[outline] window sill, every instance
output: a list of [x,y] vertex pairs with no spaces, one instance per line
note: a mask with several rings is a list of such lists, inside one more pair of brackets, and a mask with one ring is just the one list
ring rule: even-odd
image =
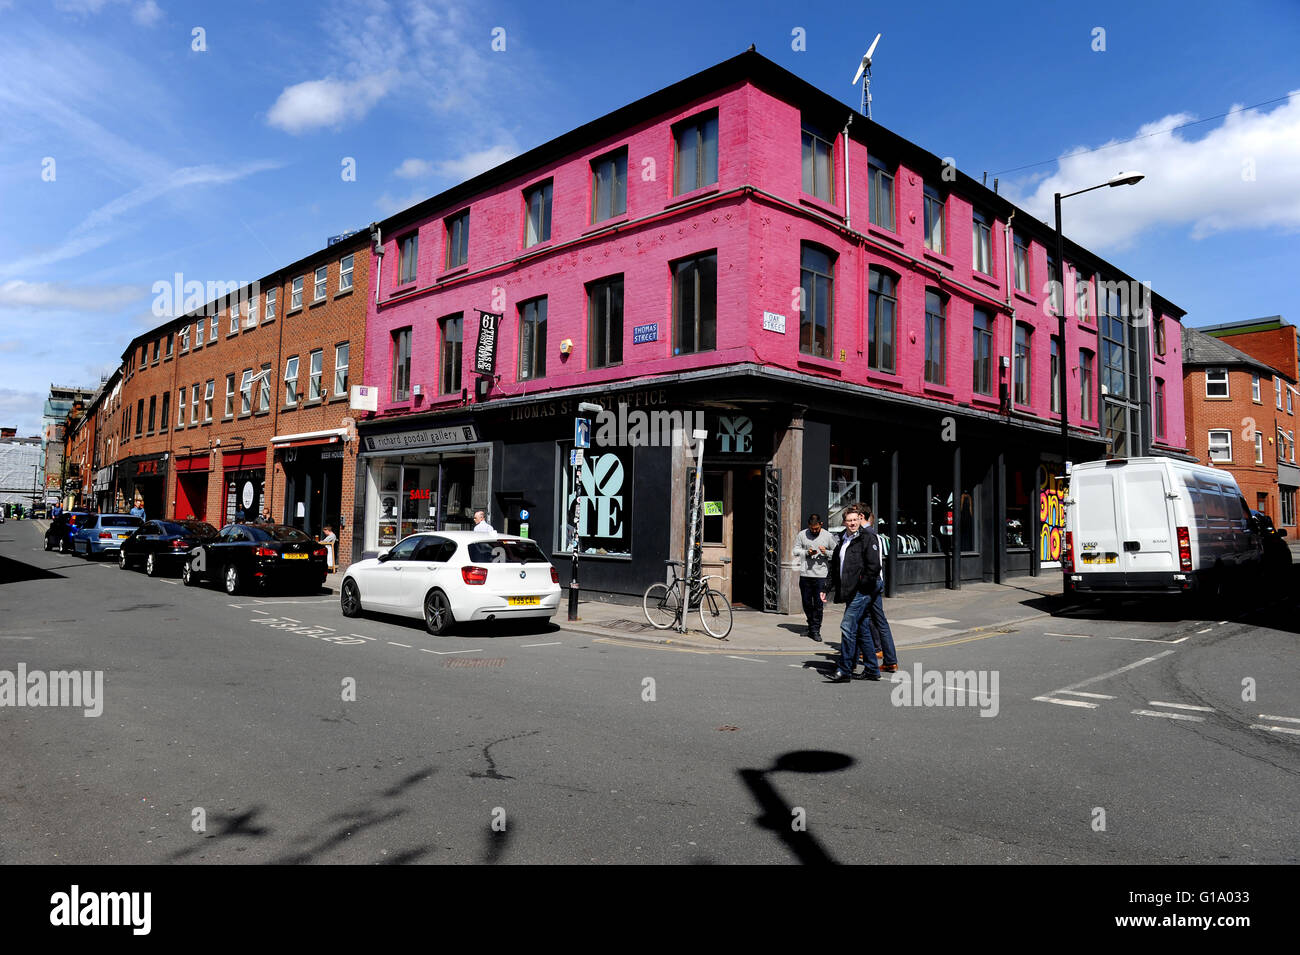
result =
[[593,224],[581,233],[582,237],[598,233],[625,224],[631,220],[627,213],[624,213],[619,215]]
[[665,204],[665,209],[672,209],[679,206],[719,192],[718,183],[714,183],[676,195]]
[[844,217],[843,211],[833,201],[828,201],[806,193],[801,193],[799,199],[800,203],[842,221]]
[[1230,396],[1208,396],[1204,396],[1206,401],[1230,401],[1232,400]]
[[435,277],[435,283],[442,283],[469,273],[469,264],[463,264],[446,269],[441,273]]
[[923,257],[934,262],[950,271],[954,270],[955,266],[953,262],[941,253],[927,249],[923,251]]
[[796,360],[799,367],[842,377],[843,370],[833,363],[831,359],[820,358],[815,356],[800,354]]
[[299,406],[296,404],[285,404],[280,407],[279,412],[280,414],[284,414],[295,411]]
[[253,417],[267,417],[270,413],[270,408],[258,411],[253,413]]
[[1078,329],[1096,335],[1097,333],[1097,325],[1087,322],[1076,320],[1075,324]]
[[272,316],[268,318],[264,317],[261,323],[263,325],[269,324],[275,321],[276,316],[272,315]]
[[346,289],[342,289],[336,292],[333,299],[336,299],[347,296],[352,294],[354,290],[354,286]]
[[972,393],[970,400],[973,406],[981,406],[991,410],[999,410],[1001,406],[1000,400],[993,396],[976,393]]
[[1013,298],[1037,308],[1038,304],[1028,293],[1022,291],[1017,288],[1012,289]]
[[1161,354],[1156,354],[1152,356],[1154,361],[1158,362],[1163,365],[1167,364],[1168,359],[1167,355]]
[[286,317],[288,317],[303,311],[303,306],[299,306],[295,308],[292,308],[285,313]]
[[904,383],[901,375],[897,373],[886,372],[874,369],[868,369],[867,374],[868,381],[879,384],[888,384],[902,388]]
[[869,224],[866,231],[868,235],[875,239],[889,243],[896,246],[901,249],[905,244],[903,239],[897,235],[895,231],[890,230],[884,227]]
[[1000,282],[994,278],[977,270],[973,270],[971,278],[975,281],[980,282],[997,290],[1001,289]]
[[927,382],[923,382],[922,387],[923,391],[929,394],[952,400],[955,398],[955,390],[949,386]]
[[329,301],[328,296],[324,296],[315,299],[306,306],[311,309],[327,303]]

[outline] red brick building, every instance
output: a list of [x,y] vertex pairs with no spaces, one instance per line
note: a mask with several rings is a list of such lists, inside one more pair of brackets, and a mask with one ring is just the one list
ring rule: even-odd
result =
[[1184,404],[1187,421],[1187,444],[1198,461],[1231,471],[1250,507],[1268,514],[1278,528],[1287,528],[1289,538],[1296,535],[1294,472],[1300,474],[1295,462],[1294,401],[1290,398],[1296,382],[1264,362],[1200,330],[1183,327]]
[[355,427],[349,408],[349,387],[362,371],[369,260],[366,235],[358,233],[251,283],[229,283],[200,287],[199,283],[160,283],[154,289],[167,304],[184,296],[185,313],[135,338],[123,354],[121,412],[117,425],[115,496],[120,507],[140,503],[149,516],[202,519],[217,526],[269,512],[274,521],[296,526],[317,538],[329,524],[339,537],[338,562],[350,562],[353,489],[355,478]]

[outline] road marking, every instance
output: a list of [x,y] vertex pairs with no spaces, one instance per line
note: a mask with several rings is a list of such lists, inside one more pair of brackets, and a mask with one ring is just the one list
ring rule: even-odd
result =
[[1079,682],[1053,692],[1062,692],[1081,688],[1104,680],[1158,660],[1175,652],[1171,649],[1162,652],[1100,675]]
[[1192,716],[1176,713],[1172,713],[1150,710],[1136,709],[1131,711],[1132,715],[1152,716],[1185,721],[1204,722],[1205,717]]
[[760,659],[758,659],[745,657],[732,655],[727,654],[726,657],[733,659],[745,661],[750,662],[757,662],[763,663],[768,662]]
[[1148,706],[1161,706],[1174,709],[1201,712],[1214,712],[1214,708],[1210,707],[1185,704],[1171,703],[1159,701],[1149,701]]
[[166,583],[172,585],[180,585],[180,581],[164,580],[160,582]]
[[1210,632],[1213,628],[1204,628],[1196,632],[1198,635]]
[[556,642],[544,643],[525,645],[521,645],[521,648],[541,647],[545,646],[562,645],[561,640]]
[[1139,638],[1107,635],[1109,639],[1121,640],[1135,642],[1152,642],[1164,644],[1180,643],[1189,638],[1184,637],[1176,641],[1172,641],[1153,638]]
[[1113,696],[1080,691],[1068,691],[1059,691],[1075,696],[1084,697],[1092,699],[1096,699],[1111,700],[1117,698]]
[[932,616],[927,617],[922,617],[897,620],[897,624],[905,625],[925,629],[932,629],[937,628],[944,624],[958,623],[958,621],[952,619]]
[[391,645],[407,648],[412,648],[411,645],[404,644],[391,641],[386,641]]
[[1258,718],[1267,720],[1292,723],[1300,723],[1300,718],[1296,718],[1272,715],[1260,714]]
[[1225,625],[1228,621],[1224,620],[1226,621],[1219,621],[1217,625]]
[[482,652],[482,649],[472,649],[452,651],[438,651],[425,648],[419,648],[424,652],[428,652],[440,655],[443,655],[461,653]]
[[378,639],[360,634],[352,633],[351,636],[360,638],[366,640],[375,641]]
[[280,618],[289,622],[297,623],[301,623],[301,621],[296,619],[282,616]]
[[1250,724],[1250,728],[1259,729],[1277,733],[1281,733],[1293,735],[1300,735],[1300,729],[1294,728],[1270,726],[1259,724]]
[[1097,708],[1098,704],[1079,700],[1067,700],[1045,695],[1032,698],[1036,701],[1047,702],[1061,705],[1093,709]]
[[1051,636],[1081,638],[1090,638],[1091,635],[1073,634],[1050,632],[1045,632],[1044,635]]

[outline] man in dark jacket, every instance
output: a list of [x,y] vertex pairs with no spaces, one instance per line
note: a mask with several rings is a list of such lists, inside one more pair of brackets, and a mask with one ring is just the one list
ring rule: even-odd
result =
[[846,604],[842,620],[839,666],[829,676],[830,682],[839,683],[848,682],[855,668],[860,647],[863,651],[864,669],[862,680],[877,681],[881,679],[870,632],[870,607],[881,570],[881,560],[877,535],[866,533],[864,515],[856,505],[845,513],[845,531],[830,560],[830,590],[837,601]]

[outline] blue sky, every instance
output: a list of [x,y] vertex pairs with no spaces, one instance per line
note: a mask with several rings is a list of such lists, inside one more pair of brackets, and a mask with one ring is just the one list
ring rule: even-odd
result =
[[[605,3],[446,2],[439,0],[179,3],[166,0],[0,0],[0,423],[34,434],[49,383],[93,384],[117,363],[129,338],[154,324],[152,284],[178,273],[205,281],[250,280],[323,246],[327,236],[363,226],[554,136],[756,44],[758,51],[852,105],[861,95],[848,83],[871,37],[881,32],[872,85],[874,119],[975,175],[999,176],[1001,192],[1049,219],[1052,193],[1095,184],[1121,169],[1141,169],[1144,183],[1066,200],[1065,231],[1186,309],[1193,326],[1275,313],[1299,320],[1293,282],[1300,250],[1300,93],[1295,43],[1300,36],[1300,5],[1292,0],[1247,0],[1232,6],[1175,2],[836,4],[662,2],[637,8]],[[1171,127],[1272,100],[1280,101],[1170,132]],[[355,160],[355,182],[340,175],[348,157]],[[505,51],[491,49],[496,28],[504,29]]]

